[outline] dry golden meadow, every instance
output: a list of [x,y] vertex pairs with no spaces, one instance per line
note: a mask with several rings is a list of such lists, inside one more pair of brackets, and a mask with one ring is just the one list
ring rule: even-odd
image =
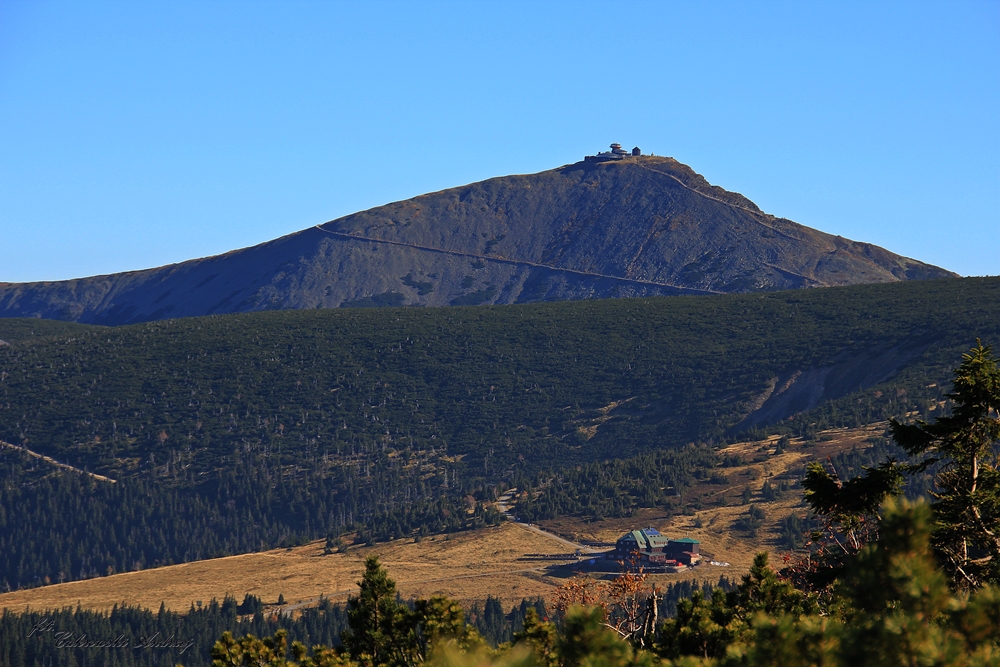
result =
[[[370,547],[352,547],[347,553],[323,555],[323,540],[299,547],[194,562],[0,594],[0,607],[15,611],[63,608],[69,606],[105,610],[122,603],[155,609],[163,602],[168,609],[186,612],[191,606],[232,595],[240,600],[249,592],[272,606],[283,594],[288,611],[317,603],[321,595],[338,602],[355,592],[367,555],[378,554],[404,597],[427,597],[440,594],[468,603],[493,595],[510,605],[526,597],[551,597],[564,577],[546,569],[553,563],[519,559],[527,553],[552,554],[567,553],[566,543],[510,522],[497,527],[415,541],[412,537]],[[542,523],[542,527],[569,539],[613,542],[626,530],[650,525],[671,536],[689,536],[700,540],[702,554],[730,564],[728,568],[704,564],[685,573],[650,577],[658,585],[685,579],[737,578],[747,571],[756,552],[779,552],[777,522],[793,511],[804,511],[799,487],[778,500],[764,503],[759,496],[764,482],[795,481],[805,462],[856,446],[867,447],[866,438],[884,431],[884,424],[859,429],[827,431],[808,448],[795,439],[783,454],[773,455],[776,439],[734,444],[722,452],[741,454],[748,462],[767,453],[766,460],[724,470],[731,479],[729,485],[702,485],[685,493],[685,500],[699,499],[702,508],[693,514],[672,516],[657,510],[642,510],[636,517],[592,522],[568,517]],[[756,538],[750,538],[733,527],[746,510],[737,497],[749,485],[755,503],[767,513],[765,525]]]
[[187,611],[191,605],[232,595],[241,600],[247,592],[259,597],[267,604],[274,604],[282,594],[287,604],[316,599],[322,594],[335,601],[357,591],[355,584],[362,574],[365,556],[378,554],[404,596],[426,596],[443,593],[462,599],[482,599],[490,592],[511,600],[546,594],[553,586],[541,579],[543,563],[516,560],[524,553],[565,553],[565,546],[549,538],[509,523],[499,527],[449,536],[436,536],[417,542],[409,538],[367,548],[352,548],[345,554],[323,555],[323,540],[299,547],[207,560],[14,592],[0,596],[0,606],[14,610],[52,608],[81,604],[84,608],[105,609],[123,603],[157,609],[162,601],[169,609]]

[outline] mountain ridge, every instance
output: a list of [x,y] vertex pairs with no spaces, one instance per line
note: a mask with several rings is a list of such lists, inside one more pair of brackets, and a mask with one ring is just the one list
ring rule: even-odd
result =
[[868,244],[833,236],[763,212],[745,196],[712,185],[692,169],[671,158],[643,156],[607,163],[580,162],[533,174],[498,177],[360,211],[265,243],[218,255],[150,269],[46,283],[0,283],[0,317],[33,317],[112,325],[177,317],[266,310],[344,307],[478,305],[596,298],[745,292],[947,277],[955,274]]

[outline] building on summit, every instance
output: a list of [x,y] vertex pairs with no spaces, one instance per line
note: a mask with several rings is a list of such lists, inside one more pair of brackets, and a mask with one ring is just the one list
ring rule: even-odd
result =
[[630,153],[621,147],[620,143],[612,143],[610,146],[611,151],[603,152],[599,152],[593,156],[585,156],[585,162],[601,162],[621,160],[630,155],[635,157],[642,156],[641,150],[635,146]]

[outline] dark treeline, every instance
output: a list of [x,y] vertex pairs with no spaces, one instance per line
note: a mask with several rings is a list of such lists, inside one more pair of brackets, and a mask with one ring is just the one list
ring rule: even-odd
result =
[[491,596],[482,604],[475,602],[466,614],[466,619],[491,646],[495,647],[501,644],[512,642],[515,633],[523,631],[524,625],[524,620],[529,609],[534,609],[540,618],[546,618],[548,613],[543,599],[537,598],[531,600],[525,599],[518,605],[512,607],[509,612],[505,612],[501,600]]
[[272,634],[281,628],[287,630],[290,636],[310,646],[319,643],[338,646],[341,633],[347,626],[343,605],[321,604],[319,608],[307,609],[295,619],[278,615],[248,614],[235,599],[227,598],[221,604],[214,600],[209,604],[182,614],[162,609],[158,612],[127,606],[115,607],[111,612],[101,613],[77,608],[58,611],[14,613],[6,609],[0,617],[0,664],[10,667],[38,667],[52,665],[71,667],[98,665],[113,667],[171,667],[181,663],[189,667],[208,667],[210,649],[223,631],[238,634]]
[[[316,608],[307,608],[294,618],[276,614],[265,614],[259,599],[248,595],[241,604],[232,598],[210,603],[182,614],[161,609],[157,612],[123,605],[105,613],[79,609],[17,613],[7,610],[0,614],[0,663],[6,667],[21,667],[105,665],[111,667],[172,667],[178,663],[189,667],[207,667],[211,664],[210,649],[222,633],[228,631],[238,638],[244,635],[269,636],[281,629],[288,631],[288,642],[299,641],[306,645],[341,646],[340,634],[348,627],[345,607],[323,600]],[[473,603],[466,613],[466,619],[492,647],[512,642],[515,633],[521,632],[529,609],[533,609],[541,620],[559,616],[554,609],[549,611],[541,598],[526,599],[506,610],[498,598],[488,597],[486,601]],[[736,587],[734,582],[721,577],[718,583],[687,581],[670,584],[660,592],[660,617],[670,618],[676,615],[678,601],[689,599],[696,591],[710,597],[714,587],[728,592]],[[109,643],[113,646],[87,647],[87,643]]]
[[[161,609],[157,612],[123,605],[105,613],[79,609],[16,613],[6,610],[0,615],[0,663],[6,667],[20,667],[105,665],[112,667],[172,667],[180,662],[187,667],[207,667],[211,664],[210,649],[222,633],[228,631],[237,637],[245,635],[268,636],[283,628],[289,633],[289,641],[300,641],[307,646],[318,644],[340,646],[340,633],[348,627],[345,606],[322,601],[318,607],[305,609],[295,617],[262,613],[260,601],[248,595],[241,604],[232,598],[210,603],[182,614]],[[506,611],[498,599],[490,597],[483,603],[474,603],[465,617],[492,646],[511,641],[513,633],[522,631],[528,608],[533,609],[544,619],[548,613],[542,599],[525,600]],[[86,647],[85,643],[113,642],[113,646]]]
[[708,581],[687,580],[669,584],[662,590],[658,592],[661,597],[659,603],[659,617],[664,618],[674,618],[677,614],[677,609],[679,601],[690,599],[696,592],[700,592],[705,598],[710,598],[714,589],[719,589],[724,592],[728,592],[736,590],[738,583],[723,576],[714,584]]
[[579,515],[598,520],[608,517],[630,517],[637,508],[668,507],[675,502],[680,494],[696,480],[701,479],[718,463],[718,457],[711,448],[691,446],[674,450],[659,451],[626,459],[588,464],[566,469],[550,477],[542,476],[538,484],[543,490],[537,497],[530,484],[523,484],[526,494],[517,507],[518,516],[529,521],[554,518],[563,515]]
[[376,495],[350,478],[303,475],[296,479],[269,479],[252,467],[216,472],[212,479],[189,491],[133,477],[113,484],[70,472],[54,471],[50,465],[18,452],[1,450],[0,463],[0,590],[79,579],[295,544],[356,530],[359,541],[386,540],[415,532],[429,535],[499,523],[499,513],[478,502],[443,493],[427,482],[385,477]]
[[[0,440],[35,450],[70,465],[118,480],[118,484],[91,484],[68,473],[48,474],[21,460],[4,458],[0,537],[3,542],[1,580],[14,587],[258,549],[356,531],[362,541],[460,529],[497,520],[482,504],[515,484],[543,491],[526,510],[533,516],[573,513],[590,516],[627,515],[633,508],[668,502],[687,482],[683,450],[690,443],[712,444],[779,429],[808,435],[823,426],[853,426],[934,407],[947,389],[951,362],[969,345],[969,330],[987,339],[1000,337],[1000,279],[961,279],[716,297],[591,301],[480,308],[289,311],[187,319],[109,328],[0,319],[0,337],[12,343],[0,349]],[[817,405],[789,403],[791,413],[746,421],[763,396],[809,373],[822,377],[823,395]],[[655,482],[642,485],[639,475],[655,475]]]
[[[317,538],[353,533],[357,542],[383,541],[410,534],[429,535],[497,524],[502,519],[494,508],[484,506],[482,499],[496,492],[482,488],[445,492],[427,481],[384,478],[376,496],[352,479],[311,475],[271,480],[252,467],[216,472],[214,480],[204,482],[192,492],[133,478],[110,484],[79,473],[53,471],[50,465],[13,450],[0,451],[0,544],[1,590],[87,578],[281,546],[298,545]],[[679,494],[713,468],[718,457],[708,447],[686,447],[611,462],[590,464],[522,481],[527,499],[518,503],[518,515],[530,521],[576,513],[594,518],[630,516],[637,508],[668,507],[679,502]]]
[[[514,642],[514,634],[523,631],[525,617],[529,608],[534,608],[540,620],[549,620],[548,615],[552,614],[553,620],[557,620],[559,616],[558,610],[548,610],[542,598],[526,599],[506,613],[501,601],[490,595],[484,603],[475,602],[466,613],[466,619],[492,647]],[[710,598],[715,588],[728,592],[736,589],[738,583],[721,576],[717,582],[689,580],[671,583],[658,592],[659,602],[659,617],[664,618],[676,617],[678,603],[682,600],[690,599],[697,591]]]

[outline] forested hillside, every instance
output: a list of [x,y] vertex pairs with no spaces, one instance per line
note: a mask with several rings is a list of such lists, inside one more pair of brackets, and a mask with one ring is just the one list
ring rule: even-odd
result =
[[19,339],[5,332],[25,329],[24,320],[0,320],[0,339],[16,339],[0,351],[0,439],[119,481],[113,484],[76,476],[10,450],[5,454],[0,527],[1,578],[14,587],[256,549],[355,530],[366,540],[481,525],[498,518],[482,504],[510,485],[539,487],[568,468],[611,459],[631,459],[593,482],[593,493],[615,493],[626,506],[668,502],[668,492],[650,494],[640,480],[651,466],[664,469],[661,487],[682,489],[692,471],[681,459],[715,466],[712,453],[697,448],[769,429],[807,435],[819,428],[863,423],[938,407],[955,361],[977,336],[1000,341],[1000,279],[960,279],[746,295],[597,301],[478,308],[325,310],[257,313],[79,330],[61,336]]

